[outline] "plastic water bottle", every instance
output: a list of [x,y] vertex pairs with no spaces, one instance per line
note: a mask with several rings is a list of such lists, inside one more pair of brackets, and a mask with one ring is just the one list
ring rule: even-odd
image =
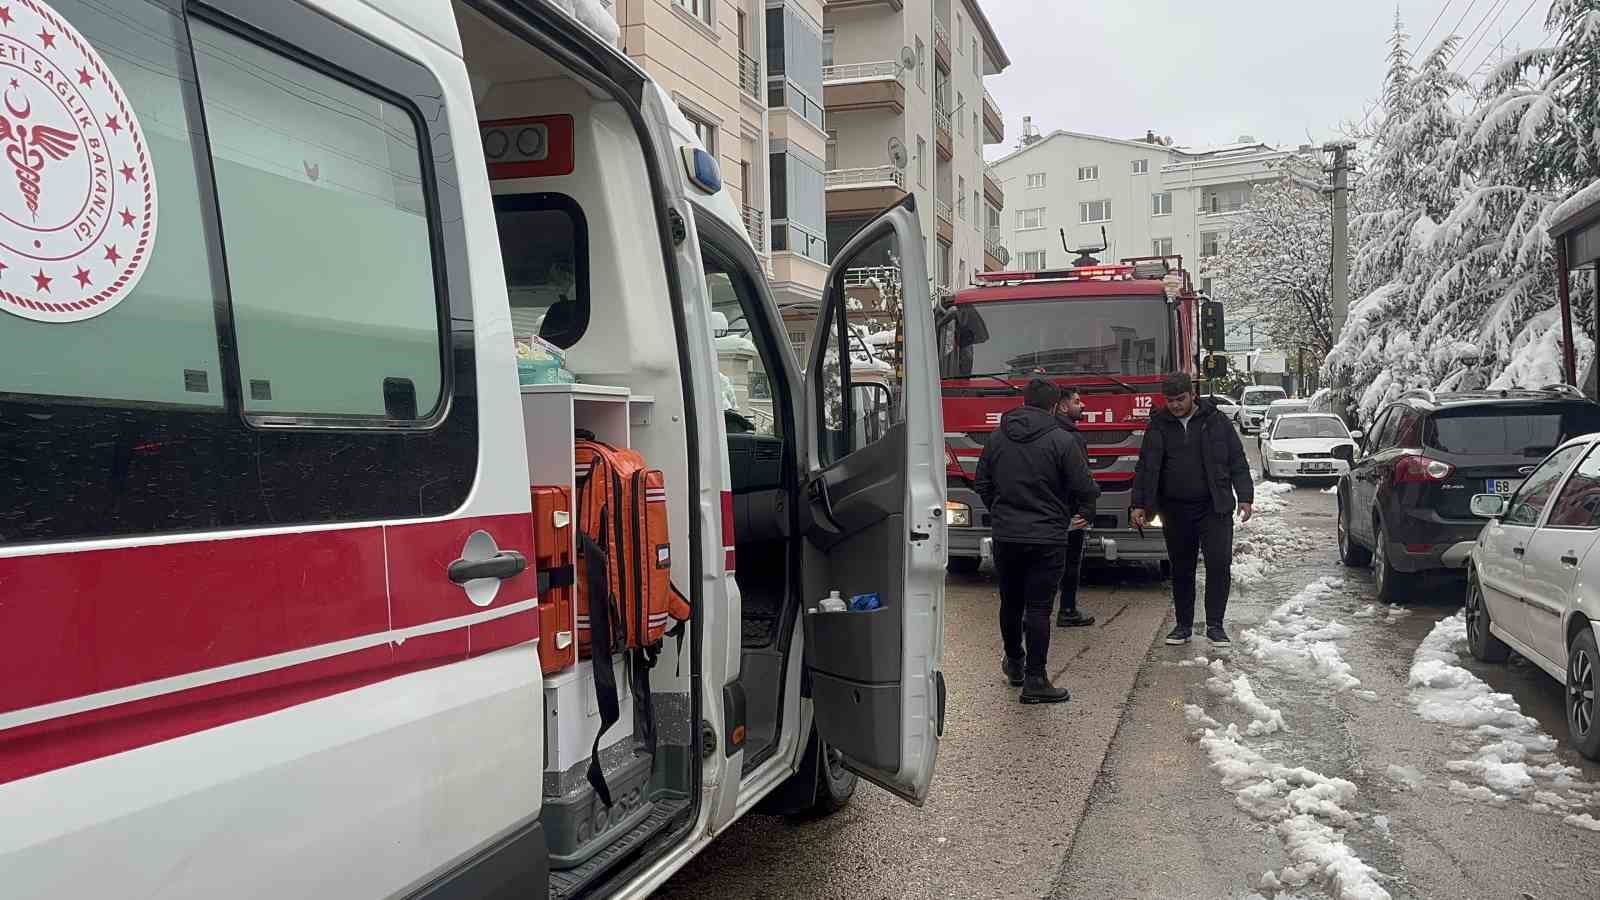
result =
[[824,598],[819,604],[819,609],[823,612],[842,612],[846,611],[847,607],[846,603],[837,590],[832,590],[827,598]]

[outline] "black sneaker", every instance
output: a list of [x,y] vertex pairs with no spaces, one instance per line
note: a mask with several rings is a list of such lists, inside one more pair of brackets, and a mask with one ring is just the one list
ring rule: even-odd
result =
[[1225,631],[1222,626],[1208,626],[1206,630],[1206,636],[1208,640],[1212,645],[1222,647],[1231,646],[1231,640]]
[[1067,688],[1054,686],[1046,675],[1028,675],[1026,679],[1026,683],[1020,695],[1021,703],[1030,705],[1039,704],[1048,704],[1064,702],[1070,699],[1070,693]]
[[1165,643],[1170,646],[1176,646],[1188,644],[1192,636],[1192,626],[1177,625],[1169,634],[1165,639]]
[[1057,627],[1063,628],[1092,626],[1096,621],[1094,617],[1075,610],[1067,614],[1059,614],[1056,621]]
[[1024,683],[1024,675],[1023,662],[1005,657],[1002,661],[1002,671],[1012,687],[1021,687]]

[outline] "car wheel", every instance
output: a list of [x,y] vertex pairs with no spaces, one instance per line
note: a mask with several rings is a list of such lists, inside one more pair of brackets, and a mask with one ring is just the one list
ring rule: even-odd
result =
[[1570,646],[1566,678],[1567,686],[1566,709],[1571,742],[1584,756],[1592,760],[1600,760],[1600,722],[1597,722],[1596,696],[1600,689],[1600,647],[1597,643],[1592,628],[1585,625]]
[[1474,657],[1481,661],[1495,663],[1505,662],[1511,649],[1490,631],[1491,619],[1478,578],[1475,574],[1469,574],[1464,610],[1468,647]]
[[951,573],[963,575],[973,575],[979,572],[981,565],[981,559],[977,557],[951,556],[947,558],[947,570]]
[[1380,520],[1375,530],[1376,536],[1375,546],[1372,556],[1372,563],[1378,600],[1387,603],[1395,603],[1402,588],[1403,575],[1393,568],[1389,558],[1387,528]]
[[858,777],[844,767],[842,753],[823,742],[819,747],[820,756],[818,768],[818,778],[816,801],[810,812],[817,817],[831,815],[841,810],[850,803],[858,783]]
[[1351,534],[1349,522],[1349,512],[1341,498],[1336,523],[1338,546],[1341,561],[1346,567],[1359,568],[1371,565],[1371,551],[1357,543]]

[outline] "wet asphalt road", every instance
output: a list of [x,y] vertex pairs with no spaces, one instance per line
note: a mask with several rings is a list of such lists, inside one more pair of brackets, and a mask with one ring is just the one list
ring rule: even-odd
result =
[[[1261,876],[1288,862],[1281,836],[1242,811],[1183,718],[1185,703],[1201,704],[1222,720],[1226,704],[1205,689],[1206,670],[1176,665],[1210,647],[1167,648],[1158,640],[1172,624],[1166,585],[1136,566],[1092,571],[1079,605],[1100,619],[1093,628],[1055,631],[1050,666],[1074,692],[1070,704],[1023,708],[997,672],[996,592],[990,574],[947,581],[945,668],[950,711],[931,800],[920,810],[863,783],[849,809],[827,820],[798,823],[758,815],[739,822],[659,893],[658,897],[896,898],[1244,898],[1263,891]],[[1352,628],[1340,646],[1363,692],[1338,691],[1312,677],[1239,667],[1251,676],[1263,700],[1284,712],[1288,730],[1259,746],[1284,760],[1358,785],[1345,842],[1395,898],[1510,898],[1514,900],[1600,897],[1600,837],[1522,803],[1466,800],[1447,791],[1447,761],[1470,755],[1472,743],[1461,728],[1423,722],[1409,700],[1407,678],[1417,646],[1437,621],[1460,609],[1460,584],[1447,579],[1414,586],[1406,611],[1364,619],[1354,614],[1372,604],[1370,575],[1340,567],[1334,549],[1334,497],[1304,486],[1289,495],[1273,523],[1295,535],[1260,579],[1236,591],[1228,613],[1235,638],[1309,583],[1327,575],[1345,579],[1319,613]],[[1533,666],[1514,659],[1509,666],[1466,664],[1564,744],[1566,731],[1559,686]],[[1398,787],[1385,773],[1390,764],[1415,768],[1426,780],[1415,788]],[[1336,885],[1315,881],[1278,898],[1338,897]],[[1600,770],[1562,745],[1556,755],[1598,783]]]

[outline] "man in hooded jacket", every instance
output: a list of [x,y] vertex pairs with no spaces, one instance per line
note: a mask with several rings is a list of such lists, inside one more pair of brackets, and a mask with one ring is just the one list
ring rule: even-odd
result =
[[1234,513],[1236,505],[1243,522],[1252,516],[1253,484],[1249,463],[1239,436],[1210,399],[1196,400],[1192,379],[1187,373],[1173,373],[1164,380],[1165,407],[1153,411],[1142,443],[1134,481],[1130,517],[1137,528],[1150,523],[1152,512],[1159,513],[1170,562],[1176,624],[1165,643],[1180,646],[1191,641],[1196,593],[1196,567],[1203,548],[1206,565],[1206,635],[1213,645],[1226,646],[1231,642],[1223,626],[1230,589]]
[[[1092,626],[1096,618],[1078,610],[1077,598],[1090,519],[1075,515],[1068,540],[1065,563],[1059,589],[1059,602],[1056,625],[1063,628]],[[1061,428],[1076,440],[1087,455],[1086,439],[1076,425],[1084,417],[1085,405],[1078,389],[1071,387],[1063,387],[1060,401],[1055,412]]]
[[1091,518],[1100,490],[1092,478],[1082,446],[1062,428],[1053,414],[1061,396],[1057,386],[1037,378],[1024,390],[1024,405],[1007,413],[987,441],[976,472],[976,489],[990,513],[1000,594],[1000,626],[1006,652],[1001,668],[1012,685],[1023,687],[1020,698],[1025,704],[1062,702],[1070,698],[1067,689],[1053,686],[1046,671],[1052,602],[1066,563],[1067,545],[1074,517]]

